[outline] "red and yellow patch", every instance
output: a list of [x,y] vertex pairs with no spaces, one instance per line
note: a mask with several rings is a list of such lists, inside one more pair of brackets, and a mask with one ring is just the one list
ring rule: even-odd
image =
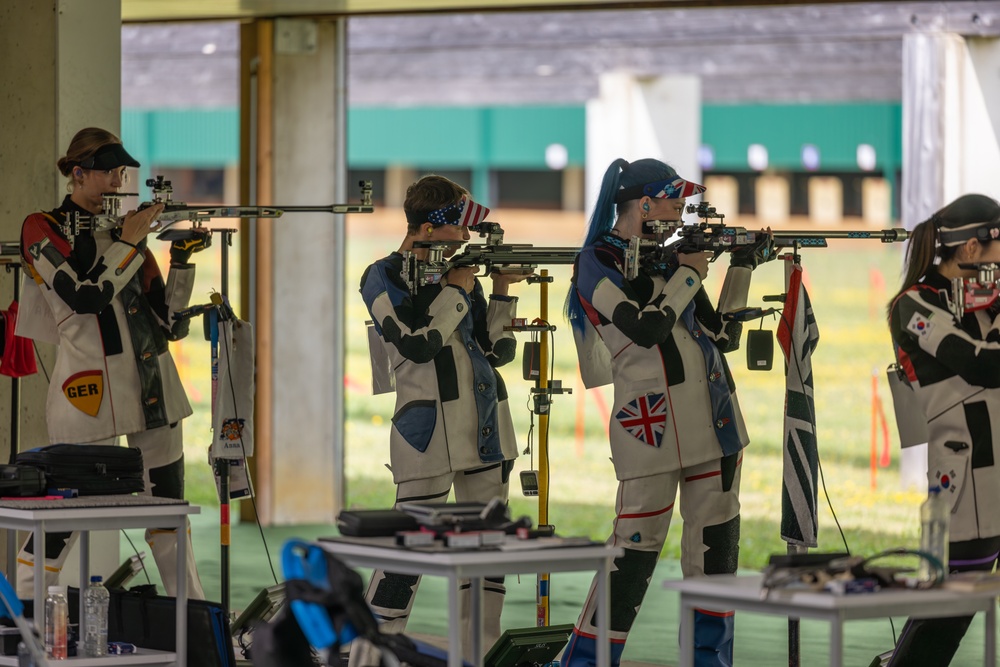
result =
[[227,419],[222,422],[220,439],[226,441],[232,441],[239,440],[243,436],[244,419]]
[[103,373],[97,369],[74,374],[63,383],[62,390],[68,401],[77,409],[92,417],[96,417],[99,411],[103,396]]

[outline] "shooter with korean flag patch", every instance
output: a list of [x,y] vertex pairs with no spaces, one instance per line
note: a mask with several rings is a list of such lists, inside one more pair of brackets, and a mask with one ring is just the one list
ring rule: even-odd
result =
[[[588,387],[614,382],[614,405],[609,430],[612,458],[619,484],[615,504],[614,530],[607,543],[625,548],[610,577],[610,629],[612,665],[618,665],[665,540],[679,491],[683,526],[681,567],[685,577],[734,573],[737,569],[740,516],[739,492],[742,451],[749,441],[724,354],[738,348],[742,324],[724,319],[723,314],[745,307],[752,271],[763,258],[773,258],[773,238],[762,233],[760,244],[733,252],[717,307],[703,288],[712,252],[671,253],[663,264],[644,264],[636,277],[627,278],[626,259],[632,241],[654,239],[653,222],[666,223],[669,235],[680,225],[687,198],[701,194],[706,188],[680,177],[672,167],[656,159],[632,161],[616,160],[607,171],[576,266],[566,308],[576,340],[582,376]],[[695,612],[695,664],[702,667],[733,664],[733,612]],[[565,667],[593,667],[596,663],[596,579],[561,661]]]
[[[902,286],[889,305],[889,326],[899,366],[904,372],[927,425],[928,486],[937,488],[951,508],[949,527],[949,562],[944,564],[950,572],[994,569],[1000,552],[1000,417],[1000,301],[977,303],[975,308],[964,307],[964,293],[979,276],[978,266],[1000,263],[1000,204],[988,196],[970,193],[960,197],[914,228],[907,252],[906,271]],[[902,631],[889,663],[893,667],[908,665],[949,665],[973,617],[910,619]],[[962,309],[956,308],[956,298],[962,299]]]

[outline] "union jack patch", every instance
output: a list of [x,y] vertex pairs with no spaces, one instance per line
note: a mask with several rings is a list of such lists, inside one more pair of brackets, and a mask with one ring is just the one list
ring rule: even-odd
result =
[[656,447],[660,446],[666,423],[666,403],[664,394],[653,393],[642,396],[623,406],[615,416],[620,425],[633,436],[645,444]]

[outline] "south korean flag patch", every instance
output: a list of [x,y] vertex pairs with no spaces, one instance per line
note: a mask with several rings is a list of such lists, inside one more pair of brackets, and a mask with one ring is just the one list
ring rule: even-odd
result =
[[913,314],[906,328],[910,332],[919,337],[924,337],[930,334],[933,327],[933,325],[930,318],[918,312]]

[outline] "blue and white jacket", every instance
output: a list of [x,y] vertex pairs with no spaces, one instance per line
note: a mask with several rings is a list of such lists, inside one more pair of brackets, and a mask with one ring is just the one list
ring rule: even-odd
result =
[[[751,269],[730,266],[717,308],[712,305],[696,271],[684,265],[643,272],[633,280],[626,280],[623,265],[628,242],[608,233],[595,244],[582,249],[574,268],[574,284],[586,312],[584,340],[593,343],[596,336],[607,348],[614,387],[614,400],[609,431],[614,466],[619,481],[683,469],[738,452],[750,442],[735,394],[735,384],[722,353],[738,349],[741,324],[723,321],[721,313],[745,307]],[[587,354],[577,335],[581,367],[598,357]]]
[[516,458],[517,446],[504,383],[496,369],[515,358],[516,342],[513,333],[502,330],[516,316],[516,297],[493,296],[487,301],[477,278],[473,295],[456,286],[426,285],[412,297],[402,277],[403,255],[395,253],[370,265],[361,279],[361,292],[377,331],[383,340],[395,378],[397,397],[390,437],[390,463],[395,483],[473,469]]

